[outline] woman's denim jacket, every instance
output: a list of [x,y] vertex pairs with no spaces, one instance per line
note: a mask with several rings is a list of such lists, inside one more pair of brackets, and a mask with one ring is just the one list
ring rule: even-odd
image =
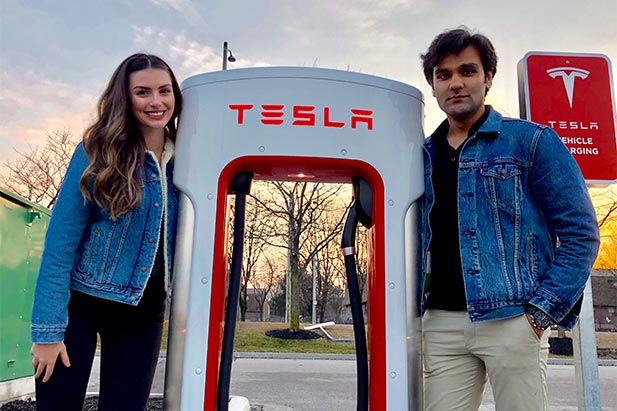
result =
[[[580,311],[581,297],[599,248],[599,233],[595,212],[579,168],[559,137],[552,129],[526,121],[505,118],[488,106],[490,112],[484,124],[464,144],[460,156],[458,178],[458,210],[460,250],[469,317],[473,322],[513,317],[524,313],[526,304],[532,304],[550,315],[560,325],[570,329],[574,324]],[[421,311],[426,309],[427,293],[432,275],[434,282],[439,273],[430,273],[430,250],[431,233],[428,216],[434,199],[431,177],[431,162],[434,158],[435,145],[430,136],[425,143],[425,192],[422,216],[423,265]]]
[[[171,271],[175,242],[177,211],[177,193],[172,183],[173,163],[173,143],[168,140],[165,147],[163,162],[166,178],[161,178],[160,168],[152,152],[146,152],[142,189],[142,200],[138,205],[114,221],[110,217],[109,212],[97,206],[91,201],[85,202],[80,190],[79,182],[84,171],[90,162],[81,143],[77,148],[67,171],[47,229],[44,249],[36,287],[32,317],[32,341],[39,343],[51,343],[63,341],[68,319],[68,303],[71,289],[102,298],[133,305],[137,305],[141,298],[152,269],[161,233],[166,236],[164,253],[166,264],[166,286]],[[167,222],[162,231],[162,222]],[[166,206],[168,212],[162,213]]]

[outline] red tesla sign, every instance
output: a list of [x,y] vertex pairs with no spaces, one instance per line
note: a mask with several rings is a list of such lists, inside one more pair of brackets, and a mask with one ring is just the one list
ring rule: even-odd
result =
[[[317,125],[315,112],[316,106],[297,105],[293,105],[293,126],[309,126],[314,127]],[[280,125],[284,123],[284,111],[285,105],[279,104],[267,104],[261,106],[261,123],[265,125]],[[351,128],[356,129],[358,124],[364,123],[368,131],[373,130],[373,110],[357,109],[351,109],[350,124]],[[254,108],[254,104],[228,104],[229,109],[237,112],[236,119],[236,123],[240,125],[244,125],[245,112],[249,112]],[[345,122],[332,120],[330,112],[330,107],[323,107],[323,123],[318,124],[326,127],[341,128],[345,127]]]
[[549,126],[557,132],[576,160],[588,183],[617,183],[617,143],[615,117],[615,108],[613,98],[610,61],[606,56],[597,54],[568,54],[532,52],[526,54],[519,64],[519,81],[521,117]]

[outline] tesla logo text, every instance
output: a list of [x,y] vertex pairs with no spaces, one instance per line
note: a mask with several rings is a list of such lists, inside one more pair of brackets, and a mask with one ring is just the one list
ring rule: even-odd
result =
[[[317,125],[319,119],[319,125],[332,128],[342,128],[348,124],[344,121],[337,121],[331,111],[330,107],[323,107],[318,116],[317,111],[315,106],[295,105],[291,107],[291,124],[294,126],[306,126],[313,127]],[[267,104],[260,107],[261,123],[265,125],[280,125],[284,123],[283,115],[286,113],[284,105]],[[372,110],[358,109],[350,109],[351,114],[348,121],[351,128],[356,129],[360,123],[369,130],[373,130],[373,125]],[[245,114],[253,109],[255,105],[249,104],[230,104],[229,109],[236,112],[236,122],[241,125],[245,123]]]
[[599,130],[599,123],[596,121],[591,121],[587,122],[581,121],[566,121],[548,120],[547,122],[550,127],[554,129],[577,130]]
[[574,91],[574,82],[577,77],[585,80],[590,73],[588,70],[578,68],[570,67],[558,67],[556,68],[548,69],[547,73],[553,78],[561,77],[568,97],[570,108],[572,108],[573,97]]

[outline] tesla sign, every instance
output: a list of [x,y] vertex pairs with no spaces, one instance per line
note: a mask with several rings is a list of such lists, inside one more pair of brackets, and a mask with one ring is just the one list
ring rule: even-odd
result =
[[617,182],[617,144],[615,114],[615,103],[613,98],[610,60],[606,56],[597,54],[568,54],[531,52],[526,54],[519,64],[519,89],[521,112],[521,117],[549,126],[557,132],[576,160],[587,182],[604,184]]

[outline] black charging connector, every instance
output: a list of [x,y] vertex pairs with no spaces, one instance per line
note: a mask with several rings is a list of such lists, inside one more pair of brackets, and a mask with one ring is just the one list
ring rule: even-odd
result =
[[233,248],[225,314],[225,321],[218,378],[217,401],[217,411],[228,411],[229,397],[233,351],[241,275],[244,239],[245,217],[246,195],[250,193],[250,189],[253,176],[253,172],[244,172],[237,175],[230,184],[230,193],[235,194],[234,217]]
[[354,177],[352,181],[354,198],[349,208],[344,226],[341,245],[344,257],[348,290],[352,315],[356,354],[357,380],[357,411],[368,411],[369,385],[368,356],[361,294],[359,289],[355,253],[355,240],[358,223],[362,223],[367,228],[372,225],[372,191],[367,181],[359,177]]

